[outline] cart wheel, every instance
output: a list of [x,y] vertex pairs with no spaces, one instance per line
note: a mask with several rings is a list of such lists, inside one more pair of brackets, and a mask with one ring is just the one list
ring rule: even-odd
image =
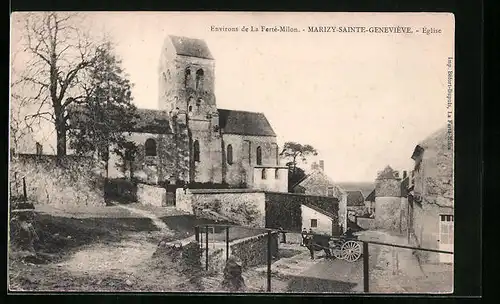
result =
[[333,255],[334,253],[335,258],[339,259],[343,259],[344,258],[343,253],[343,251],[339,249],[332,249],[333,251]]
[[359,243],[354,241],[346,241],[342,246],[341,250],[343,253],[343,259],[349,262],[354,262],[358,260],[360,258],[361,254],[361,247]]

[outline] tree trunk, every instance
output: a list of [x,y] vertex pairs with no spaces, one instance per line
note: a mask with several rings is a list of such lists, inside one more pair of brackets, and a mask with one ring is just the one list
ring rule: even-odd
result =
[[61,157],[66,155],[66,141],[67,143],[66,128],[63,119],[59,118],[60,119],[57,119],[55,124],[57,140],[57,155],[58,159]]

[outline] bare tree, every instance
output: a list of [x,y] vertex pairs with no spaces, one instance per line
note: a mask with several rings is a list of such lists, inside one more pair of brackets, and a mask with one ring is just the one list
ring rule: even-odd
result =
[[66,144],[67,116],[65,112],[69,104],[85,99],[86,93],[81,84],[85,74],[85,69],[94,63],[96,44],[87,33],[83,32],[78,23],[80,16],[76,13],[45,12],[29,14],[25,20],[23,36],[22,35],[24,49],[31,57],[19,79],[16,84],[21,85],[25,88],[18,97],[26,103],[37,106],[32,114],[25,116],[25,121],[32,119],[44,119],[53,123],[55,127],[57,139],[56,151],[58,156],[66,155]]

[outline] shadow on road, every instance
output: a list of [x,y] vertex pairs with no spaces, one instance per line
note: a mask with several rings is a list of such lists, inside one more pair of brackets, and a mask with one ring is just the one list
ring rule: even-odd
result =
[[293,276],[289,282],[287,290],[288,292],[299,293],[334,293],[339,292],[343,293],[347,292],[351,292],[352,290],[357,284],[355,283],[333,280],[322,279],[318,278]]

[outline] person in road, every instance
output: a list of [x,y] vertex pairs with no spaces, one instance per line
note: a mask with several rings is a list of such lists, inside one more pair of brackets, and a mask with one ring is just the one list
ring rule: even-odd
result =
[[306,236],[307,238],[307,232],[306,228],[303,228],[303,229],[301,233],[302,240],[301,245],[301,246],[305,246]]

